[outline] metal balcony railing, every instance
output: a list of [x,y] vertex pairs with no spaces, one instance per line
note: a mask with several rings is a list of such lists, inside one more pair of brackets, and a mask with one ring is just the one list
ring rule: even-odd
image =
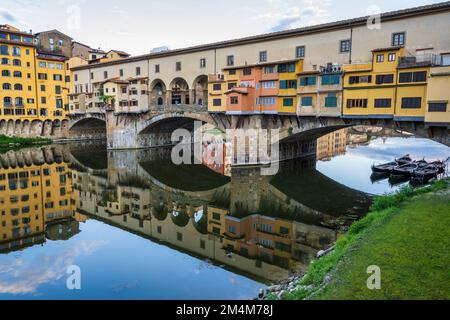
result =
[[422,55],[412,56],[400,57],[398,63],[398,67],[401,68],[418,67],[437,66],[441,65],[442,60],[440,55],[433,54],[420,54]]

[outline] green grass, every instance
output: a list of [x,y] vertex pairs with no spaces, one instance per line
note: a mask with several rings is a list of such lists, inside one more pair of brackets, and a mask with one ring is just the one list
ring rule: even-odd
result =
[[50,144],[52,140],[43,138],[38,137],[34,138],[28,138],[10,137],[2,135],[0,135],[0,151],[5,151],[29,146],[46,144]]
[[[441,181],[430,187],[421,189],[405,188],[394,194],[375,198],[372,210],[366,217],[352,225],[348,233],[339,239],[333,252],[311,264],[300,283],[301,289],[282,298],[286,299],[303,299],[307,298],[324,299],[450,299],[450,255],[448,250],[450,243],[450,197],[449,193],[436,194],[437,191],[449,188],[446,181]],[[369,276],[366,272],[367,267],[372,265],[380,266],[382,274],[382,290],[368,290],[366,283]],[[323,287],[323,280],[329,273],[332,277],[332,281]],[[304,288],[310,285],[314,286],[308,290]]]

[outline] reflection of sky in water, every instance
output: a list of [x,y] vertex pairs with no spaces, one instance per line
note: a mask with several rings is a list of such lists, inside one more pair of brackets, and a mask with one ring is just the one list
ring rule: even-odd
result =
[[324,174],[338,182],[355,189],[373,194],[382,194],[388,192],[392,192],[400,187],[391,187],[387,179],[372,184],[370,179],[371,171],[371,167],[373,163],[383,163],[390,162],[397,158],[409,153],[413,159],[419,160],[424,158],[429,161],[440,160],[444,160],[450,156],[450,148],[443,145],[427,139],[413,138],[389,138],[385,141],[380,138],[371,141],[368,146],[359,146],[355,149],[347,148],[347,154],[333,158],[330,162],[318,162],[317,169]]
[[[22,251],[0,256],[0,299],[138,299],[253,299],[263,285],[210,264],[208,260],[201,260],[124,231],[90,219],[87,223],[81,225],[81,233],[67,241],[47,241],[44,246],[37,246]],[[70,291],[66,289],[66,267],[73,264],[81,266],[81,291]]]

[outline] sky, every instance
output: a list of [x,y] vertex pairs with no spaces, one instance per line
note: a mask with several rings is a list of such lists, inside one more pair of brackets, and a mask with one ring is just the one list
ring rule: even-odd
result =
[[32,30],[34,33],[51,29],[57,29],[69,35],[76,40],[96,48],[122,50],[134,55],[149,53],[154,48],[165,46],[174,49],[249,36],[362,16],[379,12],[383,12],[442,2],[442,0],[267,0],[145,0],[0,0],[0,24],[8,23],[26,31]]

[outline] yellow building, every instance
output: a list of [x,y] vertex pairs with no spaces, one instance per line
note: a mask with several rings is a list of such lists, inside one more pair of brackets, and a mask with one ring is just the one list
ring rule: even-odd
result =
[[39,116],[44,120],[60,120],[64,119],[68,108],[68,97],[70,85],[70,71],[66,63],[67,57],[42,54],[38,53],[36,57],[36,80],[39,111]]
[[1,64],[0,87],[0,113],[1,119],[7,120],[24,119],[32,120],[38,117],[36,96],[35,75],[35,58],[36,52],[32,35],[21,31],[9,25],[4,25],[0,27],[0,52]]
[[70,75],[69,66],[65,63],[67,58],[62,56],[37,52],[33,39],[33,35],[23,32],[9,25],[1,25],[0,30],[0,56],[1,60],[0,93],[0,115],[2,120],[19,120],[23,121],[42,120],[63,120],[68,102],[68,96],[70,84]]
[[428,106],[427,106],[425,118],[426,126],[431,127],[445,127],[449,128],[450,118],[450,110],[448,106],[450,99],[450,66],[443,66],[439,67],[432,67],[430,73],[430,77],[428,81],[427,100]]
[[427,92],[427,83],[430,67],[433,63],[432,59],[407,56],[403,47],[393,47],[373,50],[372,63],[344,65],[344,101],[343,114],[344,118],[368,118],[393,119],[397,121],[424,121]]
[[60,164],[54,163],[53,164],[35,165],[25,168],[16,167],[0,170],[0,250],[7,250],[36,243],[40,243],[46,239],[42,236],[45,232],[47,224],[73,217],[74,213],[74,204],[71,200],[72,190],[68,165],[64,163]]

